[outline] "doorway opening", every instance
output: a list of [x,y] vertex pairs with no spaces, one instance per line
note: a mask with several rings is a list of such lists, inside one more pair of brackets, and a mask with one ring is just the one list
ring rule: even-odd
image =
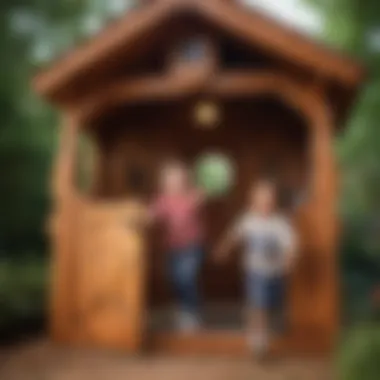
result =
[[[233,169],[233,183],[224,194],[209,199],[203,211],[206,233],[204,248],[205,257],[199,277],[199,288],[202,300],[202,318],[205,330],[242,330],[244,326],[243,310],[244,300],[242,261],[242,247],[235,250],[226,264],[219,267],[212,261],[211,253],[224,232],[244,210],[250,186],[263,177],[275,180],[279,188],[282,211],[291,217],[297,214],[308,200],[311,170],[308,127],[301,116],[278,100],[272,97],[219,102],[223,117],[216,128],[208,129],[197,128],[191,115],[196,99],[182,102],[124,107],[115,110],[102,120],[98,132],[102,142],[98,183],[97,197],[118,199],[136,196],[148,206],[157,192],[157,174],[162,163],[169,158],[178,158],[185,161],[191,168],[195,166],[200,157],[217,152],[230,162]],[[166,253],[162,238],[162,230],[159,226],[151,229],[147,234],[147,299],[150,329],[154,331],[173,331],[173,295],[166,269]]]

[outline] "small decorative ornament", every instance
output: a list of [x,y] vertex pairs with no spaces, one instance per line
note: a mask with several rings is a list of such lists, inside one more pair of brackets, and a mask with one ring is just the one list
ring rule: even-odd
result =
[[210,197],[219,197],[228,193],[233,186],[235,178],[235,169],[231,160],[225,154],[214,152],[216,153],[211,152],[200,156],[196,162],[195,167],[196,178],[199,185]]
[[179,48],[179,56],[183,61],[188,62],[198,62],[204,60],[207,55],[207,40],[205,40],[201,37],[196,37],[186,40]]
[[202,101],[195,106],[195,119],[198,125],[205,128],[209,129],[214,128],[217,126],[221,119],[221,115],[220,108],[215,102],[209,101]]

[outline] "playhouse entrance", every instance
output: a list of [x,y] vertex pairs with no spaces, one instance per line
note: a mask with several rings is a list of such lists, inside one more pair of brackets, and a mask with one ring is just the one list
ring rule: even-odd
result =
[[[203,302],[203,318],[206,329],[214,331],[242,330],[244,323],[242,312],[244,301],[240,248],[235,251],[226,265],[218,266],[212,261],[210,254],[217,241],[226,229],[244,209],[249,188],[254,181],[263,176],[274,178],[281,187],[281,204],[286,212],[292,216],[307,197],[308,184],[310,173],[308,154],[307,127],[298,115],[274,99],[259,99],[254,99],[219,104],[223,121],[214,128],[204,129],[197,125],[192,117],[193,101],[174,105],[159,105],[119,110],[106,124],[114,126],[106,130],[107,143],[103,151],[102,170],[103,179],[99,183],[98,193],[105,197],[117,197],[136,196],[146,203],[155,195],[158,169],[168,158],[180,158],[192,166],[199,156],[213,152],[221,153],[230,160],[235,170],[234,184],[229,192],[220,198],[210,199],[203,212],[206,228],[205,259],[199,280],[199,284]],[[149,312],[149,327],[154,331],[172,331],[172,293],[166,273],[164,249],[160,232],[158,227],[149,233],[146,261],[148,270],[147,283],[147,305]]]
[[[217,331],[241,331],[244,326],[244,278],[241,265],[242,260],[242,246],[234,251],[228,261],[223,265],[216,265],[211,256],[213,249],[225,231],[244,210],[250,186],[260,177],[268,177],[277,180],[281,188],[280,192],[282,196],[280,202],[285,212],[292,216],[296,210],[296,202],[302,203],[308,181],[307,132],[305,125],[284,107],[269,101],[257,101],[253,106],[242,103],[228,105],[224,123],[216,130],[201,130],[189,125],[180,149],[186,154],[185,158],[190,165],[196,161],[198,157],[211,152],[218,152],[230,160],[235,170],[234,185],[229,192],[220,198],[210,199],[205,206],[204,218],[207,231],[205,245],[205,259],[199,280],[199,286],[203,301],[202,316],[203,326],[206,330]],[[151,269],[150,288],[151,321],[154,330],[174,331],[171,306],[172,293],[162,263],[165,253],[158,248],[153,248],[150,254]]]

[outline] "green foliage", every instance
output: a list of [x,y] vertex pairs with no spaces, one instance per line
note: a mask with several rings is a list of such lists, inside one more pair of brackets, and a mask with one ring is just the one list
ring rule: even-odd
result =
[[[35,96],[30,88],[31,78],[36,69],[57,58],[77,42],[88,38],[99,30],[110,20],[138,1],[129,0],[1,0],[0,7],[0,209],[0,249],[6,257],[24,256],[16,252],[27,250],[40,250],[44,245],[43,225],[49,206],[48,188],[50,168],[57,141],[56,116],[52,110]],[[372,286],[380,277],[380,171],[377,166],[380,161],[380,129],[378,125],[380,118],[380,2],[376,0],[304,0],[314,4],[326,16],[326,40],[360,58],[368,68],[369,79],[347,126],[346,133],[337,141],[343,175],[342,212],[346,222],[346,235],[343,246],[347,299],[347,311],[356,318],[365,318],[366,310],[370,313],[368,295]],[[0,329],[23,315],[41,314],[44,287],[46,279],[44,262],[33,257],[17,264],[13,261],[0,262]]]
[[376,380],[379,378],[380,370],[380,363],[379,359],[380,355],[380,327],[377,325],[368,324],[370,325],[361,326],[349,331],[343,340],[338,362],[339,366],[339,380]]
[[1,117],[0,130],[0,247],[9,252],[35,248],[42,249],[44,244],[44,222],[49,206],[49,177],[52,160],[57,141],[56,115],[48,106],[35,96],[30,87],[32,77],[37,68],[57,58],[77,42],[87,38],[101,28],[112,18],[118,16],[121,11],[134,5],[134,0],[120,0],[98,1],[90,0],[3,0],[0,5],[0,113]]
[[40,319],[44,313],[46,282],[46,263],[41,254],[25,255],[26,251],[46,252],[44,230],[45,221],[49,208],[49,186],[51,166],[57,142],[57,116],[50,107],[38,98],[31,89],[31,81],[36,70],[56,59],[77,42],[88,38],[104,26],[111,18],[118,17],[121,11],[134,5],[134,0],[1,0],[0,5],[0,121],[0,202],[0,334],[11,331],[36,319]]
[[41,257],[41,254],[22,254],[22,259],[0,260],[0,336],[16,332],[25,328],[28,323],[42,320],[45,314],[47,282],[47,261]]
[[[380,172],[379,168],[380,156],[380,131],[378,123],[380,119],[380,2],[376,0],[326,0],[322,1],[308,0],[324,13],[326,20],[326,39],[335,46],[340,47],[361,59],[368,69],[368,80],[355,110],[348,123],[346,133],[337,141],[343,175],[342,211],[346,224],[343,248],[345,311],[347,323],[372,320],[374,314],[371,293],[375,285],[380,283],[380,241],[379,237],[380,219]],[[380,378],[380,322],[374,321],[368,325],[351,328],[346,335],[339,353],[339,374],[341,380],[376,380]]]
[[308,0],[325,15],[326,22],[325,39],[333,45],[343,49],[361,60],[368,70],[368,81],[363,89],[358,102],[347,125],[346,132],[338,139],[338,152],[341,159],[341,166],[343,174],[342,213],[348,225],[357,227],[361,233],[354,233],[358,240],[355,245],[361,246],[361,253],[373,257],[380,256],[379,224],[380,206],[380,171],[377,166],[380,161],[380,131],[378,124],[380,117],[380,2],[376,0],[361,1],[357,0],[326,0],[322,1]]

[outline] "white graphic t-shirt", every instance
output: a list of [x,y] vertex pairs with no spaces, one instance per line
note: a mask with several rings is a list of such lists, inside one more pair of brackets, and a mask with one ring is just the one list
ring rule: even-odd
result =
[[243,241],[245,245],[244,260],[244,268],[248,271],[264,275],[273,276],[283,274],[290,255],[295,253],[297,241],[295,232],[290,222],[282,216],[277,214],[269,216],[262,216],[255,213],[249,212],[240,217],[235,226],[235,232]]

